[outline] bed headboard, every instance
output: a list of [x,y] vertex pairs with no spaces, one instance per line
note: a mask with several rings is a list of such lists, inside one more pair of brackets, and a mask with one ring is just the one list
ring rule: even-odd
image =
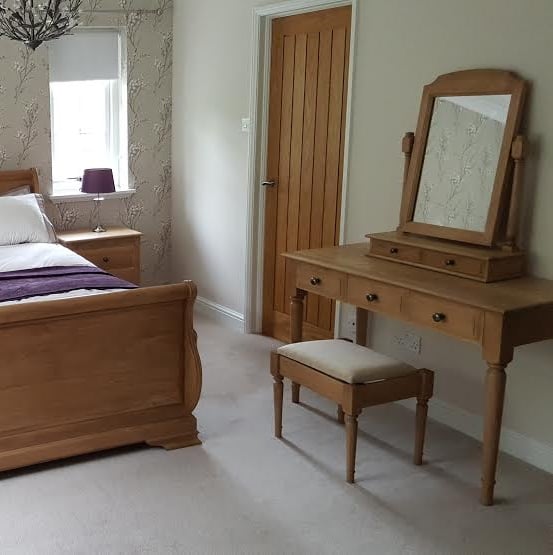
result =
[[0,171],[0,195],[21,186],[28,186],[31,188],[31,192],[36,193],[40,193],[38,174],[35,168],[26,170]]

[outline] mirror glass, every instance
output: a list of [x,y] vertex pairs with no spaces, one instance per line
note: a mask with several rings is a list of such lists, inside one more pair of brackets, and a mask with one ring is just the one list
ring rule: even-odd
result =
[[443,96],[435,99],[414,213],[413,221],[447,227],[481,232],[485,230],[511,97],[511,95],[483,95],[479,96]]

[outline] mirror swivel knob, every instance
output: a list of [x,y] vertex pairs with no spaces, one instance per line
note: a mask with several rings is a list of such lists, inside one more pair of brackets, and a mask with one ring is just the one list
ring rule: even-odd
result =
[[311,285],[315,286],[320,285],[321,281],[322,280],[318,277],[313,276],[313,277],[310,278],[310,281]]
[[434,313],[432,317],[433,321],[437,323],[442,322],[446,320],[446,315],[442,313],[436,312],[438,313]]
[[110,260],[110,258],[106,256],[105,257],[104,255],[103,260],[104,263],[108,263]]
[[366,295],[366,298],[368,302],[376,302],[378,299],[378,295],[373,293],[370,293]]

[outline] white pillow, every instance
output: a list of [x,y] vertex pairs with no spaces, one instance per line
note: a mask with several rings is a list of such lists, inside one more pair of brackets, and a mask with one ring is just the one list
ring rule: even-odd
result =
[[0,245],[12,245],[24,243],[47,243],[51,242],[51,236],[38,202],[34,194],[0,197]]
[[[46,227],[47,227],[50,239],[48,242],[53,243],[57,243],[57,235],[55,231],[54,227],[47,215],[45,210],[44,199],[42,195],[34,193],[34,195],[41,211],[42,212]],[[19,196],[32,194],[30,186],[20,186],[20,187],[12,189],[0,195],[0,197],[5,196]]]

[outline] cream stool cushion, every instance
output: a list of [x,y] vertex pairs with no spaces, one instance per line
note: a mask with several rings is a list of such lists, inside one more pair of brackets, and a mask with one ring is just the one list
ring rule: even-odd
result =
[[342,340],[319,340],[295,343],[283,346],[277,349],[278,354],[314,369],[339,380],[352,384],[359,384],[397,377],[417,372],[415,368],[385,355],[376,352],[368,348]]

